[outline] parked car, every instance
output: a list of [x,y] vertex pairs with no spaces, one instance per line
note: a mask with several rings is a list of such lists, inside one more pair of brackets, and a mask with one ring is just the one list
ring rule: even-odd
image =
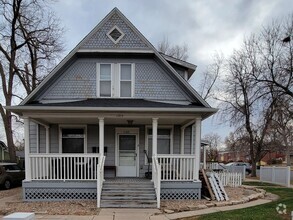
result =
[[225,165],[228,166],[245,166],[246,173],[248,176],[251,172],[252,171],[251,166],[249,163],[243,162],[231,162]]
[[25,176],[25,174],[24,170],[19,167],[16,163],[0,163],[0,186],[3,187],[5,188],[3,189],[9,189],[14,185],[21,184],[22,180],[24,180]]

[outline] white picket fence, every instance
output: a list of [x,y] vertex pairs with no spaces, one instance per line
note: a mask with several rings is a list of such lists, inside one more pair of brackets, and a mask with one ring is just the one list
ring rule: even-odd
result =
[[219,172],[215,172],[218,174],[219,178],[221,181],[223,186],[238,187],[242,185],[242,173],[233,172],[229,172],[221,171]]
[[290,187],[290,166],[285,167],[267,166],[261,166],[260,169],[260,181],[265,182],[267,182],[282,185],[288,187]]

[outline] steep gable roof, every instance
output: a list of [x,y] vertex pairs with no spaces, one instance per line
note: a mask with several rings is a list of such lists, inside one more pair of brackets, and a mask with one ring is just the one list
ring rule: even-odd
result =
[[[39,86],[20,103],[20,105],[24,105],[28,103],[33,100],[33,98],[37,96],[38,92],[46,85],[63,66],[73,58],[75,54],[79,53],[88,52],[124,52],[147,53],[153,53],[156,57],[159,62],[169,71],[176,82],[191,98],[193,102],[199,102],[204,106],[210,108],[209,104],[197,93],[193,87],[180,76],[168,62],[156,49],[136,28],[117,8],[115,8],[82,40],[62,61],[61,61],[47,77],[43,80]],[[121,33],[122,34],[126,34],[115,44],[109,37],[109,32],[116,25]]]

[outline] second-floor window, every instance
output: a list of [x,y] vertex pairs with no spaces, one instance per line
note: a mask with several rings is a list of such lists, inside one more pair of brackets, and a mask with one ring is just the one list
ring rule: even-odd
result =
[[110,97],[119,98],[117,97],[128,98],[133,97],[134,89],[134,64],[120,63],[116,64],[97,64],[97,97]]

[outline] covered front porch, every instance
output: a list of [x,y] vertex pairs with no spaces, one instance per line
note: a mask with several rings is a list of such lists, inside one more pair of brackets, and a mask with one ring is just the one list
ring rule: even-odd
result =
[[[37,190],[41,196],[41,191],[53,192],[62,190],[66,185],[75,192],[79,191],[96,192],[91,197],[86,193],[76,198],[70,195],[67,199],[79,199],[96,198],[99,207],[101,203],[102,188],[108,178],[121,177],[138,177],[142,178],[151,173],[151,180],[154,185],[158,207],[162,198],[176,199],[184,190],[186,195],[195,190],[198,194],[193,197],[186,196],[186,198],[199,198],[201,185],[199,180],[200,150],[201,116],[187,113],[183,114],[168,113],[160,114],[130,113],[117,113],[113,114],[107,113],[100,114],[86,113],[40,113],[24,115],[25,133],[25,159],[26,178],[24,182],[24,200],[39,200],[40,197],[33,198],[32,194],[38,195]],[[29,196],[25,196],[27,190]],[[186,189],[181,188],[185,185]],[[57,200],[54,198],[48,200]]]

